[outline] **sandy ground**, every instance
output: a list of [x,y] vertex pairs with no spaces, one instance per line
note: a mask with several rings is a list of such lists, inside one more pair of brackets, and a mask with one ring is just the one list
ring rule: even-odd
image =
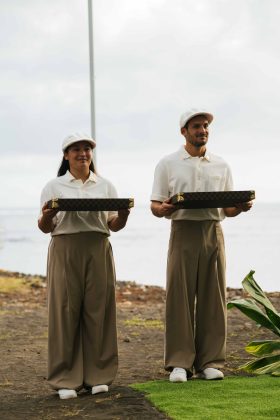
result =
[[[0,373],[0,418],[4,420],[9,419],[62,419],[66,418],[81,419],[167,419],[164,414],[160,413],[145,400],[144,396],[127,385],[154,379],[168,379],[168,375],[163,369],[163,327],[165,291],[158,287],[151,287],[119,282],[117,289],[119,355],[119,373],[108,394],[91,395],[84,391],[80,392],[78,398],[64,401],[60,400],[55,392],[50,389],[46,382],[47,331],[46,290],[43,279],[15,274],[24,280],[26,286],[0,293],[0,346],[1,354]],[[236,375],[245,374],[235,369],[241,364],[251,357],[242,349],[252,339],[268,338],[270,334],[255,327],[254,323],[234,309],[228,312],[228,330],[227,361],[224,371],[226,375]],[[242,291],[238,289],[228,289],[228,300],[242,295]],[[276,307],[280,310],[280,293],[274,293],[269,295]],[[14,277],[15,273],[0,272],[0,278]]]

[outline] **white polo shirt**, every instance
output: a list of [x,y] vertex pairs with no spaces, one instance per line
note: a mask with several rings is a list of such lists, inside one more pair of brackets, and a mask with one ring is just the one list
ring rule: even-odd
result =
[[[117,198],[117,193],[115,187],[107,180],[91,172],[89,178],[84,183],[74,177],[68,170],[65,175],[56,178],[47,183],[43,189],[41,195],[41,210],[45,202],[55,198]],[[117,215],[117,211],[71,211],[69,212],[59,211],[54,219],[55,228],[51,235],[56,235],[67,234],[90,231],[95,231],[110,235],[108,223],[113,217]]]
[[[183,145],[178,151],[163,158],[156,167],[154,176],[154,180],[151,198],[152,201],[158,201],[162,202],[175,194],[182,192],[227,191],[233,190],[233,182],[230,168],[226,162],[220,157],[206,151],[204,157],[193,157],[187,153]],[[214,208],[215,209],[188,209],[175,211],[168,219],[177,220],[223,220],[225,216],[223,210]]]

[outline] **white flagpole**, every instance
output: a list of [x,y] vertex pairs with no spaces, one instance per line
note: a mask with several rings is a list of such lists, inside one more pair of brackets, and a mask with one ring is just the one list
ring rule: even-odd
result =
[[[94,53],[93,30],[93,9],[92,0],[88,0],[88,15],[89,37],[89,61],[90,67],[89,71],[90,81],[90,101],[91,107],[90,111],[91,125],[91,135],[96,141],[96,136],[95,113],[95,82],[94,77],[95,79],[94,72]],[[93,160],[96,165],[96,149],[94,149]]]

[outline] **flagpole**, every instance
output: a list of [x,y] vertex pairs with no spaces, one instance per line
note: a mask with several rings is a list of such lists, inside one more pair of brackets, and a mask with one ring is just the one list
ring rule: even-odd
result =
[[[96,141],[96,135],[95,112],[95,87],[94,64],[94,53],[93,30],[93,7],[92,0],[88,0],[88,15],[89,37],[89,61],[90,69],[89,67],[90,87],[90,111],[91,131],[91,135]],[[94,149],[93,159],[96,164],[96,150]]]

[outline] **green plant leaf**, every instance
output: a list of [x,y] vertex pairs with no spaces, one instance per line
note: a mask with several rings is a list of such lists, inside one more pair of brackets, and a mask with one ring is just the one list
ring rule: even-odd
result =
[[251,354],[258,357],[271,354],[275,352],[280,351],[280,340],[262,340],[260,341],[253,341],[248,344],[245,348],[246,351]]
[[280,370],[280,354],[279,356],[279,361],[268,365],[261,368],[255,370],[255,373],[258,374],[268,374],[278,370],[279,368]]
[[279,331],[280,333],[280,315],[277,313],[273,311],[269,308],[265,308],[267,314],[269,318],[273,323]]
[[257,360],[251,361],[239,367],[239,368],[251,373],[255,373],[259,374],[270,373],[279,369],[280,369],[280,355],[273,355],[275,356],[264,357]]
[[251,270],[247,276],[243,279],[242,284],[244,289],[258,302],[264,306],[269,307],[273,310],[276,311],[274,307],[261,288],[255,280],[253,276],[255,272],[255,271]]
[[237,308],[247,316],[262,326],[267,328],[275,333],[275,334],[280,335],[280,332],[271,321],[266,314],[265,315],[262,311],[252,299],[238,299],[230,301],[227,305],[227,308],[230,309],[233,307]]
[[252,269],[247,276],[246,276],[242,282],[243,288],[259,303],[264,307],[268,316],[272,322],[276,327],[278,330],[280,335],[280,316],[271,302],[258,284],[255,280],[253,276],[255,272]]
[[278,369],[272,372],[272,376],[280,377],[280,369]]

